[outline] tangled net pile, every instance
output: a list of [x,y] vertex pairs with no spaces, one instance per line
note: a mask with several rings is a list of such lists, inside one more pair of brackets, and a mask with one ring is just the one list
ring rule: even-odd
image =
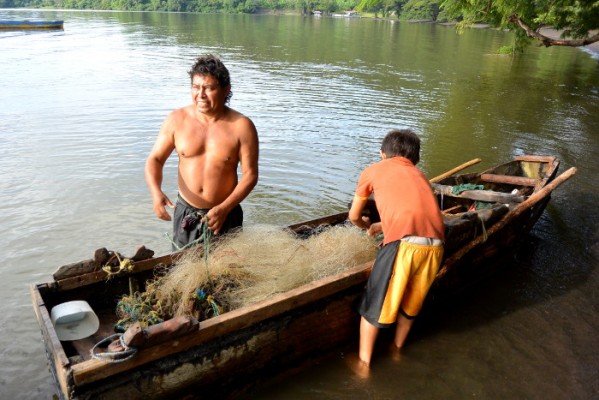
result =
[[[165,320],[177,316],[192,316],[201,320],[266,299],[274,294],[281,293],[315,280],[329,276],[374,259],[378,249],[376,242],[362,231],[352,226],[323,227],[315,234],[306,239],[300,238],[292,231],[273,226],[259,225],[246,228],[210,244],[210,254],[205,258],[201,244],[190,250],[164,275],[149,283],[145,293],[126,296],[120,301],[128,305],[137,298],[142,299],[153,320],[140,312],[137,319],[148,325],[155,321]],[[120,312],[117,306],[117,312],[123,321],[131,318],[131,314]],[[128,306],[141,311],[143,306]]]

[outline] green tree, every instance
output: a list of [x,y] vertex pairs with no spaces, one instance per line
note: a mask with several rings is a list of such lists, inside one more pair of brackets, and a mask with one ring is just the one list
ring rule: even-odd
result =
[[429,20],[436,21],[439,14],[440,4],[439,6],[439,1],[433,0],[408,0],[403,7],[403,13],[402,17],[406,19],[413,20]]
[[[486,22],[496,27],[507,28],[516,32],[516,48],[522,49],[528,38],[540,41],[543,45],[548,46],[558,45],[563,46],[583,46],[599,41],[599,1],[594,0],[443,0],[442,7],[448,16],[459,20],[458,29],[476,22]],[[559,31],[563,30],[561,36],[557,38],[548,36],[540,31],[544,27],[549,27]]]
[[402,9],[407,0],[361,0],[355,9],[358,11],[364,11],[362,10],[370,11],[375,13],[375,17],[377,17],[379,12],[381,13],[383,17],[389,17],[394,11],[398,18]]

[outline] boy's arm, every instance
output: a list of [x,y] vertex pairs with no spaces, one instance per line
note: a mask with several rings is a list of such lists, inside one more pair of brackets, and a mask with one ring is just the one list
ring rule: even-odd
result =
[[359,228],[364,229],[368,229],[370,226],[370,222],[368,218],[364,219],[362,217],[362,213],[367,203],[368,198],[364,198],[357,195],[355,195],[350,209],[348,217],[352,223]]

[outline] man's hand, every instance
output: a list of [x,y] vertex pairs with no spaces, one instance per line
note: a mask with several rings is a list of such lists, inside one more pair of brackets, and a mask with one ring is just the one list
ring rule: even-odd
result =
[[364,229],[369,230],[371,226],[371,221],[369,217],[367,216],[361,216],[361,220],[362,220],[364,225]]
[[215,206],[209,210],[207,214],[201,219],[204,224],[207,220],[209,230],[210,229],[216,236],[219,232],[227,217],[228,213],[225,209],[219,206]]
[[158,218],[162,220],[169,221],[171,220],[171,216],[169,214],[166,210],[166,206],[172,209],[174,208],[174,204],[170,200],[165,194],[161,192],[160,194],[153,198],[153,209]]
[[368,235],[372,237],[376,237],[381,234],[383,233],[382,226],[383,225],[379,222],[370,224],[368,230]]

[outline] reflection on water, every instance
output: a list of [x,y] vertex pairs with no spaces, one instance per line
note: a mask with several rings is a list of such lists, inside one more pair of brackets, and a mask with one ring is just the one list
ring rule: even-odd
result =
[[[231,105],[254,120],[260,135],[260,183],[243,204],[247,222],[283,225],[346,209],[361,169],[377,160],[381,137],[391,128],[409,126],[420,132],[423,139],[421,168],[432,177],[473,158],[483,158],[482,169],[524,153],[551,154],[562,158],[563,170],[575,164],[580,169],[574,180],[560,188],[528,241],[499,276],[423,318],[399,364],[381,354],[368,384],[351,378],[339,353],[306,374],[260,393],[259,397],[327,398],[536,397],[542,392],[552,398],[588,398],[599,391],[596,375],[599,348],[594,333],[599,329],[596,268],[599,237],[596,206],[599,150],[599,68],[596,60],[578,49],[532,47],[524,56],[512,58],[493,53],[512,38],[495,30],[468,31],[458,37],[451,28],[383,20],[159,13],[0,11],[0,17],[65,19],[64,31],[0,33],[0,148],[2,233],[0,277],[3,281],[0,346],[3,359],[12,361],[0,366],[0,391],[4,394],[46,398],[53,389],[26,289],[31,282],[47,281],[58,266],[90,257],[99,246],[129,254],[141,243],[163,255],[171,249],[164,236],[171,224],[156,220],[142,175],[145,158],[167,113],[190,102],[187,71],[196,55],[206,52],[220,53],[231,70],[234,96]],[[173,200],[176,196],[176,160],[174,156],[165,168],[165,189]],[[20,376],[29,377],[25,387]]]

